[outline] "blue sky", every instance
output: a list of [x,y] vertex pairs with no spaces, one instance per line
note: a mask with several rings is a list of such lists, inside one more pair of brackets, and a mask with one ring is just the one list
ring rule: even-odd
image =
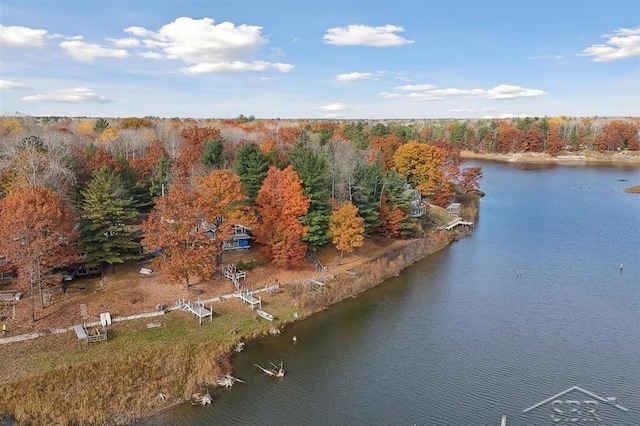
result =
[[341,118],[345,119],[466,118],[529,116],[640,116],[640,3],[636,0],[475,0],[465,1],[393,0],[237,0],[233,1],[81,0],[2,0],[0,7],[0,105],[3,114],[114,117],[144,116],[204,118],[250,116],[261,118]]

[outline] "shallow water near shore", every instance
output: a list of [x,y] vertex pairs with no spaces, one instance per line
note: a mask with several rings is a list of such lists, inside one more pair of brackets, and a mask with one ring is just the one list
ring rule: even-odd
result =
[[[477,228],[466,238],[429,257],[358,298],[347,300],[303,321],[289,325],[281,336],[250,342],[244,352],[233,357],[234,375],[246,381],[230,390],[212,390],[214,404],[207,407],[178,406],[136,424],[149,425],[282,424],[342,425],[353,424],[497,425],[506,413],[509,426],[575,423],[618,425],[640,424],[640,195],[624,193],[624,188],[640,183],[639,167],[586,167],[472,162],[484,166],[483,197]],[[265,366],[283,361],[287,375],[280,380],[265,376],[254,364]]]

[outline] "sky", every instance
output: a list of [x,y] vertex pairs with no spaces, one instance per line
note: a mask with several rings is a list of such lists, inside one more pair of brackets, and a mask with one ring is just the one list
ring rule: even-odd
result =
[[259,118],[306,119],[394,119],[493,118],[529,116],[640,116],[640,0],[269,0],[199,1],[127,0],[2,0],[0,7],[0,112],[5,115],[116,117],[234,118],[241,115]]

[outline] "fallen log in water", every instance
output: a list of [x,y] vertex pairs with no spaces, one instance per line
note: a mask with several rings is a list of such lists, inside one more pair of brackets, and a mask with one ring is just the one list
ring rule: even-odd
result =
[[232,387],[236,382],[245,383],[245,382],[237,378],[236,378],[229,374],[225,374],[227,375],[220,376],[216,381],[216,385],[228,388]]
[[192,395],[191,400],[192,405],[200,405],[204,406],[208,405],[212,403],[212,399],[211,395],[210,395],[207,390],[207,393],[203,395],[197,393],[197,394]]
[[285,373],[283,365],[283,362],[281,362],[279,367],[272,363],[270,364],[275,368],[273,369],[266,369],[256,364],[253,365],[257,367],[260,369],[266,374],[273,377],[280,377],[278,378],[284,377]]

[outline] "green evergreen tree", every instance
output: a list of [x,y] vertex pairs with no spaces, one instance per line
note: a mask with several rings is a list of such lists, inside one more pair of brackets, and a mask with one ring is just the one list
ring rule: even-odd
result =
[[223,141],[220,139],[216,139],[204,142],[203,152],[201,156],[200,160],[205,167],[208,173],[209,171],[217,169],[221,169],[224,163],[223,146]]
[[288,156],[291,164],[303,183],[304,195],[311,200],[307,214],[300,218],[300,223],[308,227],[306,236],[301,239],[308,244],[309,250],[313,251],[329,242],[329,237],[327,233],[332,212],[328,199],[328,172],[326,156],[315,152],[304,143],[299,141],[291,150]]
[[576,129],[576,127],[573,127],[569,136],[569,142],[570,144],[574,149],[577,148],[578,144],[578,139],[579,141],[578,135]]
[[168,192],[169,186],[169,176],[171,163],[169,157],[165,156],[161,156],[158,161],[157,165],[155,166],[153,174],[149,181],[149,190],[151,197],[164,196]]
[[408,235],[415,231],[416,224],[416,220],[410,216],[412,195],[410,191],[407,191],[407,185],[406,178],[395,171],[391,171],[385,176],[384,193],[386,196],[387,206],[396,205],[407,214],[407,218],[398,225],[403,235]]
[[94,125],[93,129],[96,133],[101,134],[105,129],[109,127],[109,122],[103,118],[99,118]]
[[105,266],[120,263],[140,257],[140,244],[136,241],[139,237],[139,233],[130,231],[128,226],[137,215],[134,205],[134,199],[125,189],[119,175],[105,167],[97,171],[85,190],[81,191],[83,197],[82,210],[82,226],[80,243],[87,252],[85,262],[89,267],[101,265],[104,274]]
[[377,162],[365,165],[358,173],[356,177],[358,182],[353,193],[352,202],[358,209],[358,213],[364,220],[365,233],[380,226],[380,216],[378,207],[380,194],[384,184],[384,174],[380,162]]
[[258,191],[262,185],[262,183],[267,175],[269,164],[269,160],[262,152],[259,147],[254,141],[238,149],[235,166],[236,171],[240,177],[249,199],[251,203],[255,203],[255,199]]

